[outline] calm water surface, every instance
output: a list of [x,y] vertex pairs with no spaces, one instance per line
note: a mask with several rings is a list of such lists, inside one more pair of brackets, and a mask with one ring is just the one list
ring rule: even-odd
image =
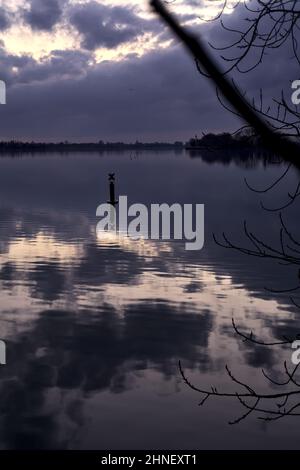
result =
[[[182,383],[177,362],[182,361],[187,374],[196,385],[210,388],[212,384],[222,390],[237,390],[226,374],[225,367],[228,363],[236,375],[260,390],[270,390],[261,374],[262,367],[275,375],[281,371],[284,360],[290,361],[291,349],[271,349],[244,344],[234,333],[230,322],[233,316],[241,329],[253,330],[266,339],[300,331],[299,314],[287,296],[269,293],[264,287],[283,288],[295,285],[295,268],[285,267],[218,247],[213,240],[212,234],[219,236],[224,232],[237,243],[248,245],[242,232],[245,218],[253,231],[270,242],[278,243],[278,216],[260,210],[260,196],[249,191],[244,182],[245,177],[259,188],[273,181],[284,169],[279,165],[233,161],[225,165],[217,161],[209,162],[182,152],[123,153],[3,156],[0,161],[0,337],[8,342],[7,365],[0,368],[0,448],[5,449],[24,448],[55,449],[135,449],[300,448],[298,433],[300,418],[290,418],[274,423],[266,423],[253,416],[233,427],[227,422],[245,412],[235,400],[216,399],[199,408],[200,396]],[[206,240],[204,250],[197,252],[186,252],[182,242],[133,241],[125,237],[96,236],[96,207],[108,198],[107,173],[116,172],[118,194],[127,195],[131,203],[205,203]],[[286,200],[289,184],[285,182],[265,200],[272,206]],[[291,217],[290,228],[300,234],[298,217]],[[292,187],[298,175],[291,173],[288,180]]]

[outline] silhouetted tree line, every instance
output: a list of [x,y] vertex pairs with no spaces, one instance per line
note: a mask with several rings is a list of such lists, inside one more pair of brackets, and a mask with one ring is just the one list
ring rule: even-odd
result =
[[258,149],[265,150],[266,148],[261,138],[261,137],[249,130],[242,130],[234,134],[228,133],[214,134],[210,133],[203,135],[200,140],[196,137],[190,140],[187,146],[192,149],[196,147],[199,148],[215,150],[249,150]]
[[260,137],[249,131],[244,130],[234,134],[227,133],[215,134],[210,133],[205,135],[200,139],[197,136],[189,141],[187,148],[192,158],[199,157],[204,161],[208,163],[220,162],[225,165],[234,162],[239,166],[248,167],[253,167],[257,165],[261,162],[268,164],[278,163],[279,161],[272,151],[265,146]]
[[58,143],[28,142],[13,141],[0,142],[0,152],[4,153],[7,152],[46,152],[57,151],[61,152],[78,151],[93,151],[118,150],[148,150],[155,149],[166,150],[175,148],[179,149],[183,148],[183,142],[167,143],[161,142],[143,143],[138,141],[134,143],[112,142],[106,142],[100,141],[96,143],[72,143],[67,141]]

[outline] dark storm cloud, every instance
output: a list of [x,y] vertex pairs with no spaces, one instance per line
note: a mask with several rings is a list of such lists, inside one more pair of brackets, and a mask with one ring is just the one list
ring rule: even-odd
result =
[[11,24],[11,18],[9,14],[6,9],[0,7],[0,31],[3,31],[9,28]]
[[29,62],[23,67],[20,68],[19,73],[16,77],[17,83],[30,83],[38,81],[44,81],[54,79],[62,79],[84,75],[89,63],[92,59],[91,55],[87,52],[71,50],[54,50],[51,54],[42,61],[37,63],[35,61]]
[[82,47],[91,50],[95,49],[99,47],[113,48],[121,44],[129,41],[149,30],[153,29],[153,22],[145,20],[138,16],[131,10],[127,8],[118,6],[114,7],[102,5],[94,1],[84,4],[75,5],[69,10],[70,22],[82,36]]
[[62,16],[63,11],[63,7],[67,0],[31,0],[30,3],[29,9],[23,12],[23,17],[26,23],[30,25],[32,29],[39,30],[47,31],[51,31],[55,25],[59,22]]
[[[132,57],[120,62],[104,62],[88,69],[85,76],[40,83],[18,84],[8,90],[8,103],[5,108],[0,108],[0,112],[5,120],[2,135],[10,138],[15,137],[24,139],[28,134],[34,139],[49,138],[57,140],[68,138],[76,140],[121,139],[127,140],[144,139],[166,139],[170,137],[176,139],[181,136],[188,137],[190,133],[205,129],[222,127],[223,123],[219,116],[214,116],[212,103],[218,104],[214,91],[203,77],[199,76],[192,61],[179,49],[150,53],[142,58]],[[25,73],[29,66],[19,73]]]
[[2,67],[1,79],[6,81],[7,85],[14,85],[24,83],[32,84],[36,82],[50,81],[56,79],[62,79],[74,77],[80,77],[86,70],[93,59],[90,53],[82,51],[70,50],[53,50],[50,55],[45,57],[41,60],[37,61],[30,56],[26,55],[19,56],[12,54],[8,54],[0,42],[0,59]]
[[0,52],[1,74],[1,80],[3,80],[9,85],[16,81],[15,76],[14,70],[18,69],[22,69],[28,65],[28,64],[32,64],[33,67],[36,67],[37,65],[36,61],[29,56],[25,55],[21,55],[21,56],[13,54],[9,54],[5,49],[4,42],[0,40]]

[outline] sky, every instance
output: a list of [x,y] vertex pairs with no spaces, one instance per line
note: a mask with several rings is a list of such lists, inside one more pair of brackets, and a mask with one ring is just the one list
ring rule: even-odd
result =
[[[221,132],[235,129],[238,125],[236,119],[222,108],[217,100],[214,88],[208,80],[199,74],[193,61],[150,9],[147,0],[0,0],[0,79],[7,83],[7,104],[0,107],[0,140],[71,141],[167,141],[186,140],[203,132]],[[223,45],[230,40],[218,22],[205,22],[217,14],[222,4],[220,0],[173,0],[168,6],[178,17],[182,23],[205,39]],[[276,93],[291,80],[297,79],[296,72],[287,64],[288,54],[282,54],[275,60],[271,58],[253,74],[233,78],[240,81],[243,88],[252,96],[263,86],[269,94]],[[224,16],[233,25],[240,24],[246,14],[241,8],[228,8]],[[229,7],[237,3],[230,2]]]

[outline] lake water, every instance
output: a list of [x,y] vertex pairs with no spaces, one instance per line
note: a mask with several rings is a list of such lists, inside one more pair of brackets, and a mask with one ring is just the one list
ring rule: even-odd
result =
[[[282,372],[284,359],[291,366],[291,347],[267,348],[246,343],[232,330],[232,317],[243,332],[253,331],[266,340],[300,332],[300,313],[289,299],[290,294],[273,294],[264,288],[286,289],[298,283],[297,268],[278,264],[266,259],[254,258],[217,246],[211,234],[221,237],[223,232],[238,245],[249,246],[242,228],[246,219],[251,230],[267,242],[280,246],[278,214],[268,213],[260,208],[261,195],[249,191],[244,182],[245,176],[253,186],[262,188],[271,183],[284,169],[283,165],[235,159],[224,164],[216,158],[206,159],[183,152],[146,152],[55,154],[4,156],[0,159],[0,339],[7,341],[7,366],[0,366],[0,448],[62,449],[239,449],[300,448],[298,432],[300,417],[290,417],[271,423],[256,419],[261,415],[253,414],[233,427],[227,423],[245,412],[236,399],[212,398],[202,407],[197,406],[202,396],[184,384],[177,365],[180,359],[186,374],[195,385],[224,391],[241,390],[228,376],[224,367],[228,364],[236,377],[261,391],[275,391],[262,375],[262,368],[276,378]],[[116,172],[118,195],[127,195],[130,203],[205,203],[205,245],[202,251],[185,251],[184,243],[177,241],[134,241],[124,236],[96,236],[96,207],[108,199],[107,174]],[[297,179],[296,173],[292,171],[276,190],[264,197],[265,203],[272,207],[285,202]],[[290,230],[300,235],[300,224],[293,207],[287,213]]]

